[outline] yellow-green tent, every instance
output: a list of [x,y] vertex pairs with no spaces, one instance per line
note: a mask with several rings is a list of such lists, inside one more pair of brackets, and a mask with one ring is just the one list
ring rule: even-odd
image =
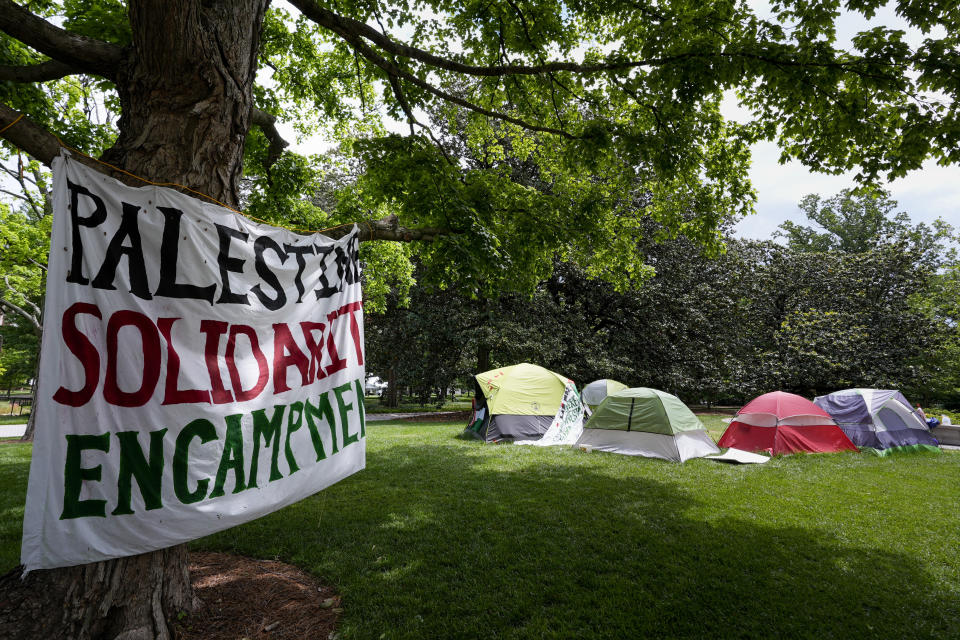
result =
[[470,425],[466,430],[488,441],[538,439],[548,429],[560,407],[566,385],[569,381],[566,377],[534,364],[522,363],[480,373],[475,376],[478,387],[482,394]]

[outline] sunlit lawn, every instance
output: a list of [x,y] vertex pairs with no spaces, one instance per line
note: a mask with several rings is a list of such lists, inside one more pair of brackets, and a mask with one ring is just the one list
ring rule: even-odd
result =
[[728,414],[712,413],[702,413],[697,415],[705,427],[708,433],[714,441],[718,441],[727,427],[732,416]]
[[435,399],[431,399],[426,405],[421,405],[419,402],[408,400],[395,407],[384,406],[381,399],[377,396],[366,396],[364,402],[366,411],[371,414],[382,413],[417,412],[462,411],[469,411],[472,406],[471,397],[458,396],[460,399],[449,397],[439,405]]
[[[852,454],[779,457],[762,466],[731,466],[699,459],[680,464],[572,449],[487,445],[458,437],[463,424],[367,424],[368,469],[311,498],[258,521],[194,542],[193,548],[221,550],[296,563],[335,585],[343,595],[342,638],[415,638],[742,637],[875,638],[958,637],[960,625],[960,453],[902,455],[885,458]],[[0,445],[0,561],[4,570],[16,565],[29,447]],[[720,415],[703,419],[715,438],[725,426]]]

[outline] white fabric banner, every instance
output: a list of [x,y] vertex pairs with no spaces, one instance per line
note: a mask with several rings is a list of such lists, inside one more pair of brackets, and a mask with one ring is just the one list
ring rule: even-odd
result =
[[514,444],[542,446],[563,445],[571,445],[576,444],[582,434],[585,417],[585,407],[573,381],[567,381],[561,405],[549,428],[539,440],[517,441]]
[[232,211],[159,187],[131,188],[63,156],[54,161],[54,218],[47,286],[35,440],[28,487],[21,558],[27,570],[81,564],[165,548],[254,519],[309,496],[365,467],[363,316],[356,228],[339,242],[318,234],[305,236],[253,222]]

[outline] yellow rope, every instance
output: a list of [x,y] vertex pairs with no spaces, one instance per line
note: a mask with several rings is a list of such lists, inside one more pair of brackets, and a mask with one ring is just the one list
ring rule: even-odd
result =
[[22,112],[18,117],[11,122],[0,130],[0,134],[1,134],[8,129],[18,122],[25,116]]
[[[304,234],[321,233],[353,225],[355,223],[347,223],[317,230],[310,230],[283,226],[242,212],[206,194],[177,183],[163,182],[155,182],[105,162],[67,145],[55,134],[51,134],[63,148],[107,167],[115,171],[154,186],[171,187],[182,189],[190,193],[207,199],[221,206],[247,218],[261,223],[282,228],[291,231]],[[17,118],[0,130],[1,134],[18,122],[25,116],[22,112]],[[373,238],[373,229],[369,221],[364,221],[368,226]]]

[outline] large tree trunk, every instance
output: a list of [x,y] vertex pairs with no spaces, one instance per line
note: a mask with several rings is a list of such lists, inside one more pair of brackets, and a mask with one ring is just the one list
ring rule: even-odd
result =
[[185,544],[143,555],[61,569],[33,571],[21,582],[20,570],[15,570],[0,578],[0,638],[11,640],[93,639],[138,640],[167,639],[172,637],[168,621],[175,620],[177,612],[193,610],[193,596],[187,566],[187,556]]
[[[156,182],[178,183],[232,206],[237,205],[244,146],[250,115],[260,29],[269,0],[140,0],[129,3],[133,40],[118,75],[117,86],[122,107],[117,144],[104,155],[104,160],[129,172]],[[184,545],[139,556],[62,569],[35,571],[28,576],[22,593],[37,597],[30,606],[22,601],[16,617],[6,610],[0,618],[0,638],[86,639],[103,638],[130,640],[171,637],[169,623],[180,612],[192,610],[194,605]],[[8,573],[2,583],[20,578]],[[138,187],[143,183],[117,176]]]
[[133,52],[121,66],[117,86],[122,106],[119,136],[113,148],[104,155],[104,160],[152,181],[178,183],[235,207],[243,159],[243,147],[249,124],[259,36],[268,0],[224,0],[205,2],[186,0],[142,0],[130,3],[130,19],[133,32]]

